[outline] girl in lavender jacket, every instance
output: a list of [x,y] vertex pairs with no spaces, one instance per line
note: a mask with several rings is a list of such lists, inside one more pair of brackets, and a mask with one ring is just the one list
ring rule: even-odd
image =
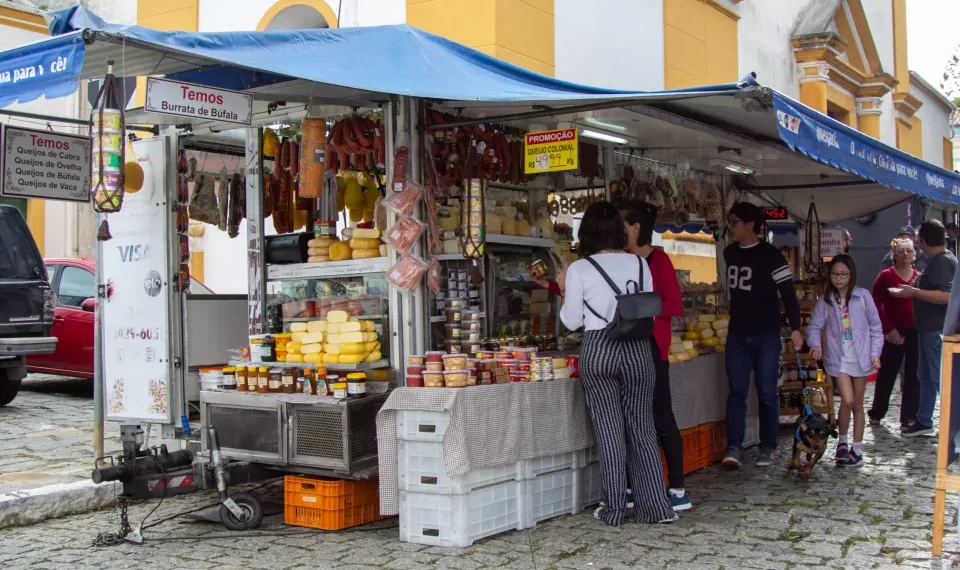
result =
[[[839,466],[858,467],[863,464],[862,439],[865,425],[864,398],[867,377],[880,367],[880,357],[884,341],[880,317],[869,290],[853,286],[857,281],[856,268],[852,257],[846,254],[834,256],[829,265],[829,276],[824,293],[817,302],[814,314],[806,332],[806,340],[812,358],[819,360],[823,358],[826,371],[838,380],[841,398],[839,417],[839,441],[837,445],[836,460]],[[851,449],[846,442],[851,413],[854,419],[854,437]],[[826,338],[826,350],[822,348],[822,337]]]

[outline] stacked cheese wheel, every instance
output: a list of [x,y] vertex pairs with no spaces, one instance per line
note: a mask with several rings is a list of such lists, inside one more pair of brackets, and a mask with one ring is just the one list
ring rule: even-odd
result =
[[354,364],[377,361],[382,358],[381,346],[373,321],[352,319],[346,311],[331,311],[324,320],[317,320],[304,323],[293,323],[291,327],[292,339],[287,345],[286,362],[336,364]]
[[341,261],[353,259],[366,259],[386,256],[386,247],[381,240],[381,231],[377,229],[369,229],[355,228],[350,230],[343,230],[346,235],[349,231],[349,239],[340,240],[334,236],[328,236],[316,238],[308,242],[308,262],[312,263],[332,261]]
[[728,331],[729,319],[728,315],[699,315],[696,322],[688,323],[683,335],[674,335],[671,342],[669,359],[671,363],[688,361],[699,355],[725,351],[725,344]]

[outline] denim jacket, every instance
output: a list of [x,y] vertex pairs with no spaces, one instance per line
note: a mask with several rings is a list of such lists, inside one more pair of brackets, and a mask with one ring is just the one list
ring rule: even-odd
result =
[[[849,309],[854,346],[860,366],[864,370],[873,370],[871,359],[880,357],[884,340],[880,318],[875,304],[869,291],[858,287],[853,289],[849,303]],[[827,372],[834,376],[838,376],[842,359],[841,332],[841,317],[837,306],[826,302],[825,296],[821,296],[816,305],[814,313],[806,332],[806,342],[809,347],[821,347],[823,330],[826,330],[826,346],[824,350],[824,364]]]

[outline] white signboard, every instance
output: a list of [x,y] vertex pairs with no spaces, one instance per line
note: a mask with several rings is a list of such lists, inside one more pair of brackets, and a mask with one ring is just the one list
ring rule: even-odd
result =
[[102,268],[101,280],[109,284],[109,298],[102,302],[103,366],[105,417],[113,421],[136,421],[170,423],[170,344],[168,320],[168,302],[170,279],[167,263],[167,217],[170,213],[164,191],[164,146],[162,138],[154,138],[135,142],[133,148],[144,171],[144,184],[139,192],[125,195],[121,212],[110,215],[109,222],[112,239],[99,243]]
[[174,115],[248,125],[252,124],[252,113],[253,97],[244,93],[161,79],[147,78],[145,110],[163,114]]
[[821,256],[824,258],[831,258],[843,252],[843,230],[840,228],[821,228],[820,233]]
[[80,202],[90,202],[90,139],[87,137],[7,126],[2,129],[2,150],[0,158],[2,169],[0,176],[0,196],[18,198],[33,198]]

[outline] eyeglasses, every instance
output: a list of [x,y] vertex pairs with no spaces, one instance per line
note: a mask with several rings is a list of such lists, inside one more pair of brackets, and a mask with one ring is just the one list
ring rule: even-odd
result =
[[837,278],[843,279],[844,278],[849,278],[851,274],[849,273],[839,273],[831,272],[831,276]]

